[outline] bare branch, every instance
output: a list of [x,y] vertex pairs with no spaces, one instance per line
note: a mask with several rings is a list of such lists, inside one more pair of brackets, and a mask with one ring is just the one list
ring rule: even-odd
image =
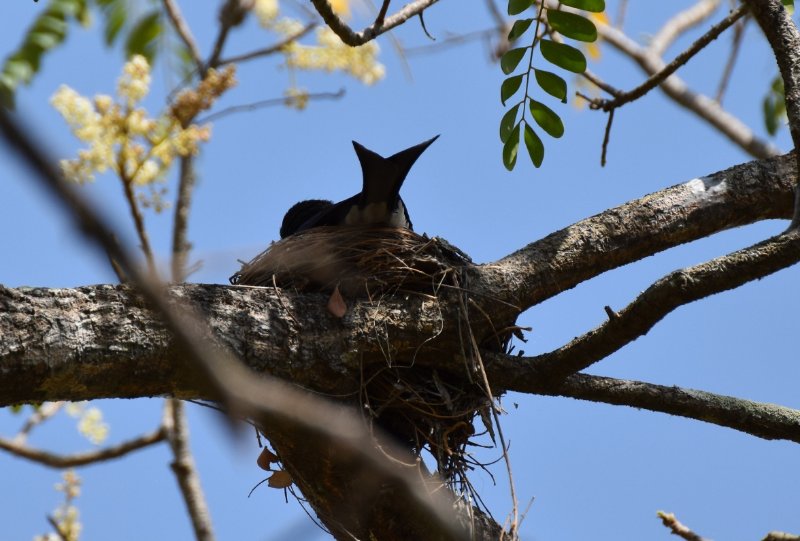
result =
[[412,17],[420,14],[439,0],[416,0],[408,3],[401,9],[378,25],[378,21],[359,32],[354,32],[334,11],[328,0],[311,0],[317,11],[333,32],[337,34],[344,43],[351,46],[359,46],[404,23]]
[[53,416],[61,410],[65,403],[61,401],[55,402],[45,402],[35,411],[30,415],[22,427],[12,440],[12,442],[18,445],[23,445],[27,439],[28,436],[33,429]]
[[216,65],[223,65],[233,63],[239,63],[256,58],[271,55],[279,52],[287,46],[295,41],[300,39],[317,27],[317,23],[308,23],[303,28],[275,44],[265,48],[256,50],[246,53],[218,60]]
[[162,0],[169,19],[176,31],[176,32],[186,47],[198,70],[202,71],[204,66],[202,58],[196,43],[192,35],[190,28],[183,17],[177,4],[174,0]]
[[670,529],[671,533],[687,541],[709,541],[697,534],[677,520],[674,514],[660,511],[657,514],[665,526]]
[[655,54],[662,57],[666,51],[673,42],[688,30],[700,24],[714,13],[719,6],[721,0],[700,0],[699,2],[669,19],[653,37],[650,41],[649,46],[650,50]]
[[61,455],[32,448],[0,438],[0,448],[22,458],[53,468],[63,468],[84,466],[121,457],[135,451],[163,441],[166,437],[165,431],[161,428],[155,431],[122,443],[118,445],[99,450],[69,455]]
[[[204,123],[209,122],[231,114],[242,112],[247,112],[266,107],[281,105],[291,105],[297,102],[300,97],[296,96],[287,96],[279,98],[272,98],[248,104],[232,106],[221,110],[202,118],[197,122]],[[335,92],[329,92],[309,93],[304,96],[304,99],[313,100],[334,100],[342,98],[345,94],[345,89],[342,88]]]
[[648,92],[662,83],[695,55],[747,13],[748,7],[743,4],[733,11],[724,19],[712,27],[709,31],[696,41],[686,50],[680,54],[671,62],[660,70],[639,86],[629,91],[617,96],[612,100],[593,100],[591,107],[595,109],[599,108],[608,111],[640,98]]
[[717,92],[715,96],[715,101],[721,103],[731,77],[742,45],[744,33],[748,19],[742,19],[734,25],[731,47],[727,61],[719,82]]
[[784,532],[777,531],[773,531],[768,533],[763,539],[762,541],[800,541],[800,536]]
[[[800,443],[800,411],[787,407],[716,394],[698,390],[590,375],[581,373],[570,376],[561,383],[553,385],[542,383],[530,391],[538,394],[568,397],[602,403],[627,406],[684,417],[723,426],[767,440],[784,440]],[[489,366],[490,374],[496,370]]]
[[675,271],[654,283],[629,305],[599,327],[575,339],[555,351],[528,358],[515,358],[515,365],[504,387],[515,391],[525,381],[544,378],[557,381],[586,368],[648,332],[662,318],[678,307],[711,295],[737,287],[747,282],[761,278],[800,261],[800,230],[791,229],[784,233],[752,246],[692,267]]
[[[784,84],[785,101],[790,130],[795,149],[800,149],[800,32],[780,0],[747,0],[755,18],[766,36],[773,50]],[[800,227],[800,183],[798,183],[795,193],[795,202],[794,213],[790,227]],[[800,167],[800,153],[796,153],[796,158]]]
[[167,435],[167,439],[171,447],[174,459],[170,466],[175,475],[191,521],[197,541],[213,541],[215,537],[208,508],[188,442],[189,434],[183,403],[176,399],[167,399],[164,403],[164,411],[162,424]]
[[193,190],[195,184],[194,157],[190,155],[180,157],[178,192],[176,202],[174,218],[172,248],[172,280],[177,283],[185,280],[187,272],[187,260],[192,245],[187,239],[188,224]]
[[[771,144],[758,138],[746,124],[725,110],[711,98],[693,91],[676,75],[674,74],[662,81],[660,88],[672,99],[709,123],[736,144],[751,155],[758,158],[765,158],[777,155],[780,151]],[[616,49],[634,60],[650,77],[664,69],[666,65],[662,59],[637,43],[620,31],[605,25],[597,25],[598,35]]]
[[500,299],[523,310],[574,286],[589,278],[671,247],[705,237],[718,231],[768,218],[790,218],[792,210],[791,198],[796,180],[793,154],[778,158],[748,163],[690,181],[608,210],[549,235],[494,263],[480,266],[481,280],[505,284],[486,294],[500,295]]

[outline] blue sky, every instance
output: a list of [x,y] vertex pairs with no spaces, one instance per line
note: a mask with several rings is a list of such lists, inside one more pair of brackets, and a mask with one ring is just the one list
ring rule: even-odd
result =
[[[441,133],[415,166],[402,191],[417,230],[444,237],[480,262],[492,261],[559,228],[623,202],[751,159],[721,136],[656,91],[616,113],[607,167],[598,166],[605,115],[541,98],[563,116],[567,130],[562,140],[545,139],[545,161],[538,171],[521,155],[515,172],[505,172],[496,128],[504,111],[498,100],[502,74],[482,42],[474,42],[440,53],[408,56],[412,77],[407,77],[390,42],[381,38],[381,60],[387,67],[387,79],[370,88],[342,75],[299,73],[298,83],[313,92],[347,90],[342,100],[313,102],[305,112],[275,107],[219,119],[198,163],[199,177],[189,235],[203,267],[191,281],[223,284],[238,267],[237,259],[249,259],[276,238],[281,217],[292,203],[312,196],[339,200],[359,191],[360,171],[350,140],[387,155]],[[503,421],[521,502],[536,498],[521,530],[525,539],[669,539],[654,513],[665,509],[708,538],[730,540],[759,540],[772,529],[800,532],[798,450],[795,444],[765,441],[724,428],[664,415],[567,399],[510,394],[502,400],[508,412]],[[799,408],[800,365],[795,347],[799,268],[795,267],[735,290],[676,310],[648,334],[590,369],[592,373],[699,389]],[[67,287],[115,281],[104,257],[82,240],[63,213],[38,187],[5,148],[0,148],[0,227],[3,231],[0,284]],[[293,499],[285,504],[282,492],[262,487],[246,496],[263,475],[255,465],[257,450],[249,433],[236,440],[214,413],[191,405],[192,441],[219,540],[323,539]],[[190,539],[192,534],[168,466],[167,450],[160,446],[112,463],[80,469],[85,485],[79,503],[84,523],[83,539]],[[519,321],[533,328],[525,353],[546,352],[605,320],[604,305],[621,308],[655,280],[673,270],[744,247],[780,231],[786,223],[774,221],[725,232],[608,273],[529,310]],[[18,95],[18,112],[40,135],[40,143],[60,156],[73,155],[79,145],[47,100],[62,82],[87,95],[112,92],[122,63],[121,51],[104,48],[96,26],[89,30],[73,29],[65,46],[46,57],[42,73]],[[58,473],[0,453],[2,539],[28,539],[49,529],[44,516],[58,504]],[[751,24],[724,105],[763,135],[760,100],[775,73],[774,62],[757,29]],[[240,85],[225,97],[221,107],[281,96],[289,81],[286,71],[269,58],[240,66]],[[443,0],[426,14],[427,29],[438,39],[491,25],[484,3]],[[111,427],[111,443],[157,426],[160,400],[99,401]],[[680,72],[692,86],[713,96],[731,36],[724,35]],[[625,29],[635,39],[646,40],[668,16],[693,2],[631,2]],[[131,241],[134,233],[115,179],[103,176],[84,190]],[[12,50],[43,3],[19,0],[5,7],[0,36],[0,54]],[[643,80],[638,68],[606,47],[591,69],[619,88],[630,88]],[[87,448],[70,419],[60,419],[34,436],[32,444],[65,452]],[[207,52],[214,37],[217,2],[181,3],[203,51]],[[480,473],[473,480],[500,522],[510,510],[502,466],[492,469],[498,485]],[[233,55],[274,41],[251,21],[232,35],[227,51]],[[146,216],[157,255],[165,263],[169,253],[171,214]],[[170,88],[159,65],[147,107],[159,111]],[[431,43],[414,20],[394,33],[407,46]],[[11,436],[24,419],[1,412],[0,434]],[[699,35],[696,31],[668,51],[670,59]],[[774,141],[782,149],[791,147],[785,129]]]

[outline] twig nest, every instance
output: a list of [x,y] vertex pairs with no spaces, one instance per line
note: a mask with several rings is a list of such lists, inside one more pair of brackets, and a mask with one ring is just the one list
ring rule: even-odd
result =
[[386,227],[358,226],[336,226],[309,229],[272,244],[269,248],[247,263],[230,280],[232,284],[292,288],[305,291],[332,291],[338,286],[342,293],[348,296],[365,296],[401,290],[431,293],[444,281],[448,274],[471,262],[468,257],[442,239],[425,237],[406,229]]

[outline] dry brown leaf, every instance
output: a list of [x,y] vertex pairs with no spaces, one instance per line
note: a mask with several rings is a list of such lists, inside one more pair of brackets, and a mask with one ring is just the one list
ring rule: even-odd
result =
[[292,479],[289,473],[284,470],[274,472],[272,476],[268,478],[268,485],[273,488],[277,488],[281,489],[289,487],[292,483]]
[[329,299],[327,306],[328,309],[331,314],[338,318],[343,318],[347,311],[347,306],[344,299],[341,294],[337,285],[334,290]]
[[262,470],[270,471],[270,464],[279,461],[278,457],[268,449],[265,446],[262,450],[257,460],[257,464]]

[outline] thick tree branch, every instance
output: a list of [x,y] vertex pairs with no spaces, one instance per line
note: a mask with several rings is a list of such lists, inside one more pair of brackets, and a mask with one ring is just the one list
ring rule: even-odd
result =
[[122,457],[130,453],[165,440],[166,434],[162,427],[152,432],[114,446],[98,450],[70,455],[61,455],[42,450],[35,449],[28,446],[0,438],[0,448],[22,458],[53,468],[66,468],[83,466]]
[[766,276],[800,261],[800,230],[790,229],[785,233],[761,242],[751,247],[720,257],[699,265],[675,271],[654,283],[630,304],[599,327],[575,339],[555,351],[529,358],[513,358],[514,373],[509,375],[508,383],[546,378],[553,380],[559,380],[586,368],[648,332],[657,322],[678,307],[711,295],[738,287],[746,283]]
[[[784,83],[784,91],[787,114],[791,135],[795,149],[800,149],[800,32],[789,14],[779,0],[746,0],[772,48]],[[800,182],[795,193],[795,204],[791,227],[800,227]],[[800,153],[796,153],[796,159],[800,170]]]
[[311,0],[317,11],[333,32],[337,34],[344,43],[351,46],[359,46],[404,23],[412,17],[420,14],[439,0],[417,0],[410,2],[394,14],[382,20],[377,20],[371,25],[359,32],[354,31],[335,13],[328,0]]
[[525,309],[604,272],[640,259],[674,246],[708,236],[716,232],[770,218],[790,218],[792,210],[791,200],[796,178],[794,155],[747,163],[666,189],[608,210],[549,235],[494,263],[481,266],[476,283],[488,283],[497,289],[486,293],[496,295],[503,301]]
[[[715,101],[709,97],[692,91],[685,82],[674,74],[662,82],[660,88],[671,98],[679,104],[698,115],[755,158],[765,158],[777,155],[780,151],[769,143],[758,139],[749,127],[737,118],[725,110]],[[662,58],[647,48],[641,46],[619,30],[606,25],[597,25],[598,35],[616,49],[632,59],[651,77],[667,67]]]

